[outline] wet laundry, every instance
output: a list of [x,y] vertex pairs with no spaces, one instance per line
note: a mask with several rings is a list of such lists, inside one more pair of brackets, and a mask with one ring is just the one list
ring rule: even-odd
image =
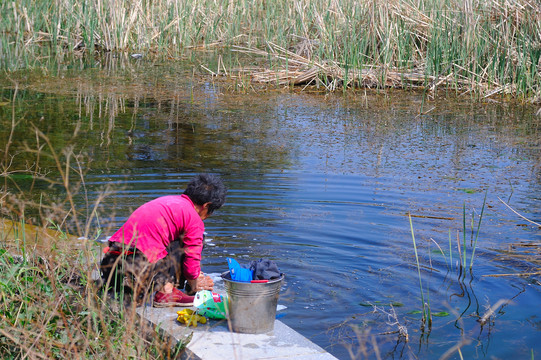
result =
[[243,282],[272,280],[280,278],[281,274],[276,264],[273,260],[265,259],[254,260],[247,264],[240,265],[235,259],[227,258],[231,277],[231,280]]
[[249,267],[253,274],[253,280],[270,280],[280,278],[281,274],[275,262],[271,260],[267,259],[260,259],[256,261],[255,260],[250,262]]

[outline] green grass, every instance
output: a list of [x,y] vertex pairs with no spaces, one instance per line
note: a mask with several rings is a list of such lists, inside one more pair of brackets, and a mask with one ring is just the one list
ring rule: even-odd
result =
[[[480,229],[486,204],[487,197],[488,193],[488,188],[485,193],[485,195],[481,211],[478,222],[474,240],[472,244],[472,251],[469,268],[470,268],[470,272],[472,270],[474,261],[475,253],[477,246]],[[472,231],[473,231],[475,223],[474,222],[474,218],[472,215]]]
[[[177,346],[162,337],[153,329],[138,319],[131,311],[113,310],[112,302],[100,297],[90,278],[90,270],[83,265],[83,261],[73,262],[73,257],[62,254],[49,255],[26,251],[26,256],[13,256],[3,246],[0,250],[0,295],[3,299],[0,303],[0,358],[13,359],[33,358],[37,359],[70,358],[130,358],[153,359],[174,358],[184,344]],[[77,259],[81,260],[90,254],[83,251]]]
[[[271,43],[294,52],[304,49],[302,56],[306,58],[306,66],[319,64],[322,70],[317,78],[330,89],[363,86],[421,87],[434,91],[441,87],[459,92],[472,91],[482,96],[513,97],[540,102],[541,16],[541,3],[525,0],[509,1],[497,0],[480,2],[453,0],[362,1],[346,0],[271,0],[267,1],[191,0],[182,1],[162,0],[126,0],[91,2],[71,0],[60,0],[52,2],[22,0],[15,2],[7,1],[0,3],[0,67],[9,70],[42,66],[46,61],[60,57],[62,53],[78,52],[83,44],[87,52],[116,51],[178,57],[190,48],[213,48],[236,45],[268,51],[267,59],[276,56],[266,45]],[[282,58],[276,66],[286,69],[288,60]],[[336,81],[336,86],[328,86],[331,81]]]

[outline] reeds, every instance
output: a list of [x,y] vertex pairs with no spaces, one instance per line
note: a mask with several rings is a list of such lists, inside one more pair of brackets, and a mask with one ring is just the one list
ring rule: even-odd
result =
[[[480,231],[488,194],[488,190],[486,190],[482,207],[476,227],[475,220],[476,216],[474,211],[472,214],[471,223],[471,235],[470,242],[471,254],[468,268],[467,254],[468,248],[468,234],[466,210],[465,203],[463,207],[462,236],[462,243],[461,245],[459,235],[457,232],[457,245],[458,259],[456,268],[453,267],[453,250],[451,230],[449,230],[449,264],[442,248],[434,239],[430,238],[430,243],[435,243],[446,264],[448,271],[456,269],[458,272],[458,281],[463,282],[466,275],[466,269],[469,268],[471,274],[473,271],[473,265],[479,237]],[[432,316],[444,316],[449,315],[445,312],[433,313],[430,307],[430,291],[427,289],[425,302],[425,293],[423,289],[423,283],[421,273],[421,264],[419,258],[418,248],[413,227],[412,215],[408,214],[415,258],[419,281],[420,294],[422,305],[422,309],[421,330],[424,331],[426,324],[429,332],[431,330],[432,320]],[[430,255],[429,251],[430,268],[432,268]]]
[[[78,239],[79,234],[89,238],[97,236],[96,221],[98,206],[103,196],[99,194],[93,202],[84,203],[74,202],[74,198],[86,193],[84,164],[90,160],[69,145],[62,149],[55,148],[48,137],[36,128],[24,127],[24,132],[29,135],[24,147],[11,146],[12,135],[0,149],[0,247],[0,359],[54,359],[105,358],[169,359],[178,357],[185,344],[166,337],[142,318],[136,315],[134,306],[126,308],[111,299],[100,290],[97,267],[101,247],[94,241]],[[37,181],[50,185],[37,199],[17,185],[21,178],[33,184]],[[23,126],[18,120],[13,105],[11,134],[17,134]],[[17,166],[19,157],[24,157],[30,165]],[[16,85],[11,102],[18,101]],[[76,232],[78,236],[68,236],[67,229]],[[100,193],[104,195],[110,190],[107,186]]]
[[65,51],[78,53],[82,50],[141,52],[176,57],[186,50],[238,45],[257,54],[267,63],[254,72],[254,81],[323,86],[329,90],[352,87],[377,87],[424,88],[434,92],[440,87],[462,93],[471,92],[483,97],[508,95],[541,102],[541,63],[541,3],[529,0],[460,1],[456,0],[393,0],[384,2],[373,0],[273,0],[269,1],[179,0],[88,1],[60,0],[46,2],[22,1],[0,3],[0,67],[11,69],[39,65],[40,59],[53,57]]
[[422,303],[422,313],[421,326],[421,330],[424,331],[425,325],[427,323],[430,331],[432,320],[432,316],[430,310],[429,302],[425,302],[425,295],[423,289],[422,282],[422,278],[420,269],[421,269],[417,247],[417,244],[415,239],[415,235],[413,227],[413,223],[410,215],[408,214],[413,244],[415,255],[419,281],[421,301]]

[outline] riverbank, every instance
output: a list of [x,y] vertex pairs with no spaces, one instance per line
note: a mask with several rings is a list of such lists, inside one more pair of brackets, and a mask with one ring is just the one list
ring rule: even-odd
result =
[[[185,343],[175,341],[157,331],[132,311],[120,310],[98,292],[94,286],[96,255],[99,244],[84,240],[78,240],[46,227],[42,228],[0,219],[0,283],[2,298],[0,306],[0,358],[13,358],[49,359],[58,358],[115,358],[119,356],[128,358],[155,359],[173,358],[184,349]],[[46,242],[51,246],[42,246]]]
[[[215,64],[201,63],[195,69],[210,75],[224,75],[240,81],[268,83],[279,86],[315,87],[327,91],[363,88],[387,88],[422,89],[429,96],[435,96],[438,90],[474,95],[479,98],[511,98],[537,103],[541,101],[540,73],[541,43],[541,5],[527,0],[479,2],[451,0],[414,1],[370,1],[336,0],[332,1],[278,0],[259,2],[201,1],[130,1],[100,2],[90,5],[72,0],[57,1],[50,4],[25,0],[17,2],[5,2],[0,5],[0,48],[2,52],[0,67],[8,71],[48,66],[65,62],[68,56],[102,56],[106,53],[128,54],[135,57],[156,57],[177,61],[193,50],[223,52]],[[240,62],[229,50],[248,54],[251,59]]]
[[336,358],[280,321],[275,321],[274,330],[264,334],[237,334],[230,332],[226,322],[212,320],[195,328],[189,328],[176,321],[178,308],[153,308],[150,304],[134,309],[119,309],[119,303],[102,296],[94,285],[100,244],[80,239],[48,227],[41,228],[0,218],[0,281],[3,299],[0,309],[2,320],[0,327],[0,358],[28,357],[33,359],[70,358],[106,358],[131,357],[145,359],[213,359],[217,353],[226,358],[259,359],[266,356],[275,359],[289,359],[293,355],[303,358],[332,360]]

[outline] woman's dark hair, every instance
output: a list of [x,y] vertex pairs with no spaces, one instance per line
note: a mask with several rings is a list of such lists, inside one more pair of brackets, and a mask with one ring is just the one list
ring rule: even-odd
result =
[[208,214],[212,214],[215,210],[220,208],[224,204],[226,196],[227,190],[221,179],[217,176],[209,174],[199,174],[192,179],[188,184],[183,194],[187,195],[196,205],[203,205],[206,203],[210,203],[208,207]]

